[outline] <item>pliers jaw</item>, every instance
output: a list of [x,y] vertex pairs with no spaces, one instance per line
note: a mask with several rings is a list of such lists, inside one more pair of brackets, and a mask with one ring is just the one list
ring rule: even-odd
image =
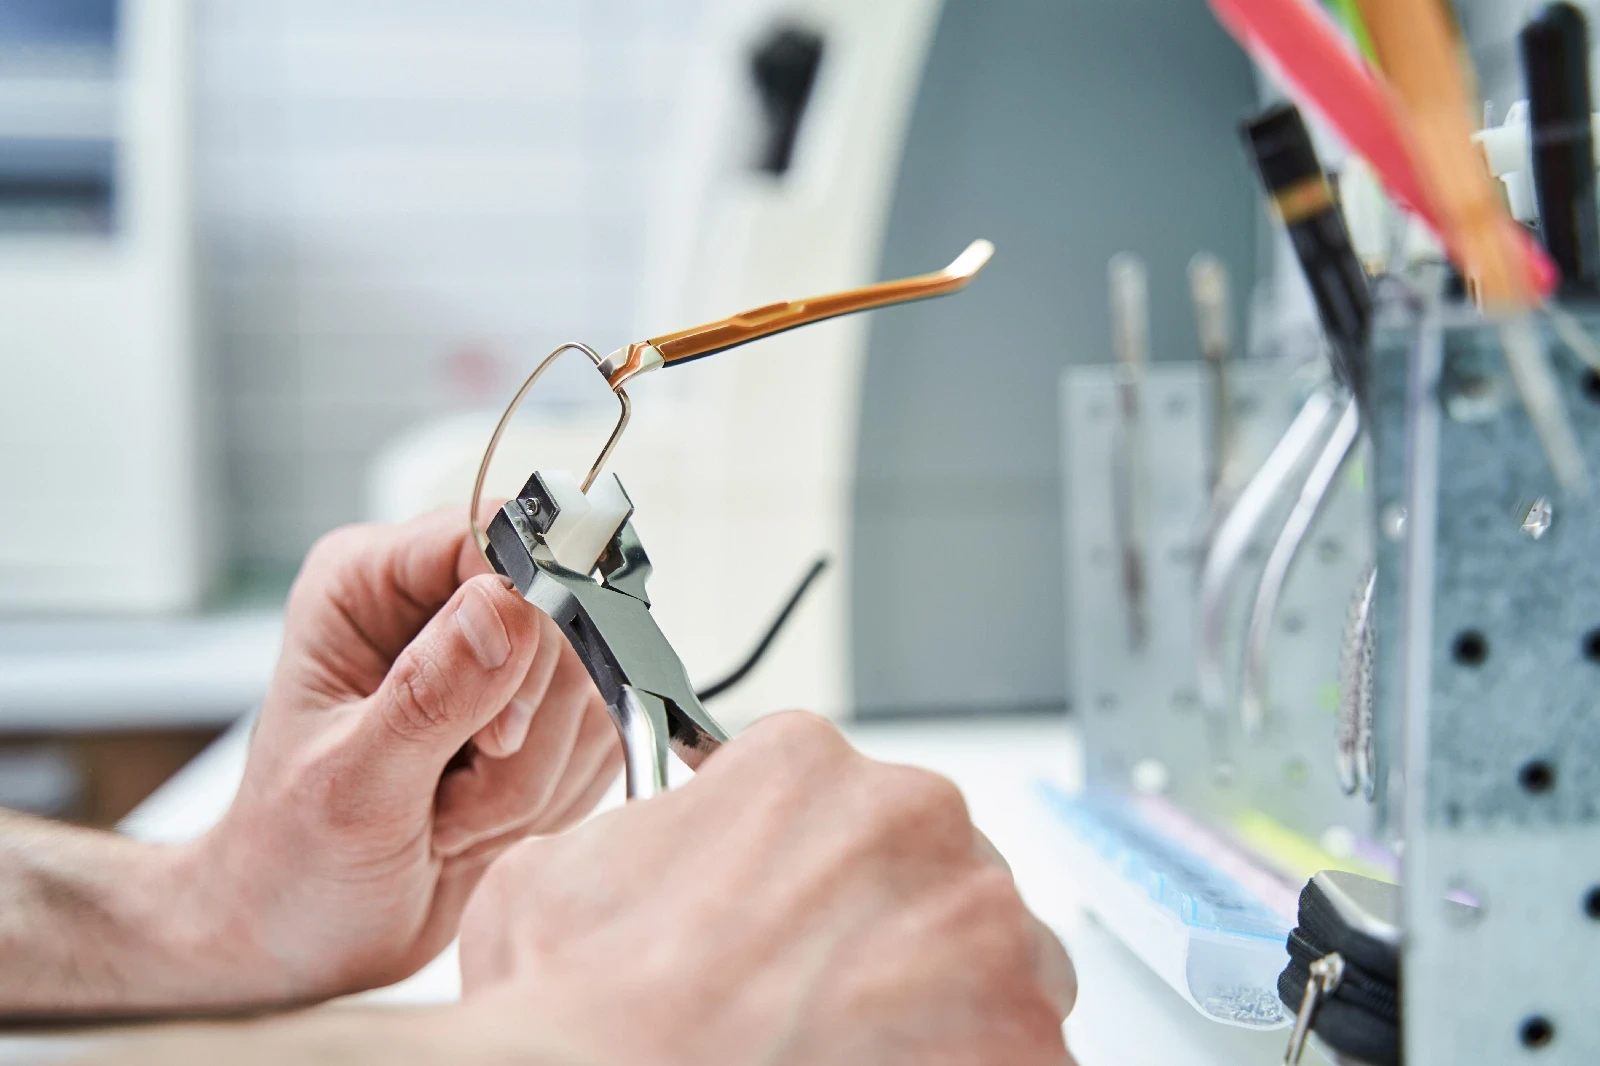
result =
[[549,614],[574,648],[604,700],[622,739],[629,799],[646,798],[666,789],[667,752],[672,750],[693,769],[728,738],[726,733],[702,706],[680,660],[650,613],[646,587],[652,567],[631,522],[631,505],[595,560],[566,558],[567,564],[589,565],[588,573],[560,562],[548,538],[561,516],[561,506],[546,479],[536,472],[516,499],[509,500],[489,525],[486,555],[496,571],[510,579],[525,598]]

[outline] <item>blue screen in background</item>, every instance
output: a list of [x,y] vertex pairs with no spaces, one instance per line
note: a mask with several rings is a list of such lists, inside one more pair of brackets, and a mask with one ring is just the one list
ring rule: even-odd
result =
[[107,236],[115,230],[117,144],[115,119],[118,93],[118,0],[0,0],[0,83],[9,83],[0,95],[0,238],[23,234]]
[[118,21],[118,0],[0,0],[0,47],[56,46],[115,49]]

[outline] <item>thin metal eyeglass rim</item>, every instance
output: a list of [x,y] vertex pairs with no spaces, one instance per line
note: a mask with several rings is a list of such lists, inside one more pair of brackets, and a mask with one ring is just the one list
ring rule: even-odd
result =
[[[547,369],[561,356],[572,349],[583,352],[598,370],[603,359],[595,350],[580,342],[568,342],[558,347],[543,359],[523,383],[501,415],[480,461],[469,502],[469,527],[480,553],[493,570],[487,553],[488,539],[484,529],[479,523],[478,516],[486,476],[505,430],[527,395]],[[619,400],[621,409],[618,421],[582,482],[581,490],[586,493],[612,453],[631,417],[631,401],[620,385],[611,390]]]

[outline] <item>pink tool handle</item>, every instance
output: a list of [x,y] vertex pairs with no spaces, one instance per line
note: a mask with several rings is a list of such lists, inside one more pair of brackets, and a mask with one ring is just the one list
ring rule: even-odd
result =
[[[1352,149],[1364,157],[1403,207],[1418,215],[1448,245],[1452,239],[1424,190],[1395,117],[1396,104],[1388,92],[1344,42],[1337,28],[1317,9],[1302,0],[1208,0],[1219,21],[1252,53],[1269,56],[1283,76],[1290,80],[1303,99],[1315,106]],[[1517,241],[1523,251],[1536,292],[1548,296],[1560,278],[1552,261],[1531,236],[1517,227]]]

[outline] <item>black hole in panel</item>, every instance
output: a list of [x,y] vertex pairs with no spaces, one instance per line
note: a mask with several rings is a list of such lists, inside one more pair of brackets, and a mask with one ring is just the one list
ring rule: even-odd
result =
[[1519,770],[1518,781],[1522,788],[1529,793],[1540,794],[1547,792],[1554,786],[1556,775],[1555,767],[1547,760],[1537,759],[1528,762]]
[[1483,634],[1475,630],[1466,630],[1457,635],[1452,646],[1452,656],[1457,663],[1469,666],[1479,666],[1487,660],[1489,653],[1488,641]]
[[1546,1018],[1536,1015],[1526,1019],[1522,1024],[1519,1035],[1523,1046],[1530,1048],[1542,1048],[1549,1045],[1553,1040],[1555,1032],[1553,1024]]
[[1582,385],[1586,397],[1593,402],[1600,403],[1600,371],[1592,368],[1585,372]]

